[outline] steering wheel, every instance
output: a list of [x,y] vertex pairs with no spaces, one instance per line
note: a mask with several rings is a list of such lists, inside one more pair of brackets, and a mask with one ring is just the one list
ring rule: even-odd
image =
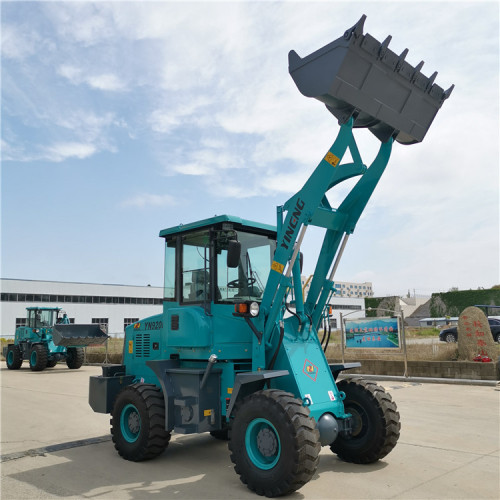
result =
[[244,280],[237,279],[229,282],[228,281],[227,287],[232,289],[237,288],[241,288],[247,286],[247,287],[252,285],[256,282],[256,278],[251,277]]

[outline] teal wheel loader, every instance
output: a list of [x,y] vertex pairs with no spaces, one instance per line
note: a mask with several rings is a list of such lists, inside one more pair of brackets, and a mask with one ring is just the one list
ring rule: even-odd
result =
[[60,361],[65,361],[69,369],[78,369],[82,366],[84,359],[84,346],[104,343],[109,336],[96,324],[87,325],[79,324],[71,324],[63,310],[57,307],[28,307],[26,324],[17,328],[15,333],[14,342],[6,347],[4,354],[8,370],[15,370],[21,368],[24,360],[28,360],[31,371],[42,371],[46,368],[52,368]]
[[[422,64],[414,67],[405,61],[407,50],[398,56],[388,48],[390,37],[381,43],[363,31],[364,17],[336,41],[303,58],[292,51],[289,55],[289,72],[302,93],[326,104],[328,110],[339,120],[340,129],[335,141],[299,192],[277,209],[277,226],[271,226],[232,216],[222,215],[162,230],[159,236],[165,240],[164,300],[163,313],[138,321],[126,328],[122,365],[104,366],[102,375],[90,377],[89,402],[94,411],[111,414],[111,436],[117,452],[128,461],[143,461],[160,455],[167,447],[172,433],[187,434],[210,432],[217,439],[227,439],[231,459],[242,482],[256,494],[273,497],[289,494],[305,485],[316,473],[321,446],[327,446],[344,461],[362,464],[372,463],[390,454],[400,435],[400,416],[392,398],[380,385],[354,377],[338,377],[341,372],[360,365],[329,363],[324,355],[329,341],[317,336],[321,324],[329,325],[329,304],[334,291],[334,276],[347,241],[387,165],[394,141],[407,145],[421,142],[441,105],[450,94],[435,83],[436,73],[429,77],[421,73]],[[307,297],[303,297],[301,286],[301,245],[309,225],[324,229],[324,237]],[[380,150],[369,167],[364,164],[353,133],[355,128],[368,128],[380,142]],[[359,179],[338,207],[332,207],[326,193],[351,177]]]

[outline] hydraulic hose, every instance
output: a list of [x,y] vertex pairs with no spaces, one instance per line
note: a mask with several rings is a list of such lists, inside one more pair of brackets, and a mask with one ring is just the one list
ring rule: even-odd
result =
[[302,321],[299,315],[292,311],[288,306],[285,299],[285,307],[288,312],[295,317],[296,317],[299,323],[299,331],[301,331],[302,327]]
[[277,347],[269,364],[268,367],[269,370],[272,370],[276,361],[278,354],[280,348],[282,344],[284,336],[284,324],[282,320],[280,323],[280,335]]
[[323,350],[325,354],[330,340],[331,332],[331,325],[328,317],[328,334],[326,342]]
[[325,340],[327,331],[326,320],[327,319],[323,318],[323,334],[320,345],[321,345],[322,348]]

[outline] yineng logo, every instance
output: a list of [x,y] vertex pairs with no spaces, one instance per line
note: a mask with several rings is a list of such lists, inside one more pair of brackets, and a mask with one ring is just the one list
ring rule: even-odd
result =
[[318,367],[308,360],[306,358],[303,369],[303,373],[313,380],[315,382],[318,374]]

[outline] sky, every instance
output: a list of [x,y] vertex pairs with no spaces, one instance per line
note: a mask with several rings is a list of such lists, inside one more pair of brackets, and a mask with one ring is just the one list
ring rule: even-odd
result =
[[[381,41],[392,34],[391,49],[398,54],[408,47],[407,61],[414,66],[424,60],[423,74],[439,73],[435,82],[445,89],[456,87],[437,115],[422,144],[394,145],[390,163],[347,245],[335,278],[341,281],[371,281],[376,296],[399,294],[426,295],[451,289],[474,289],[499,285],[499,2],[367,1],[344,2],[148,2],[1,2],[1,278],[162,286],[163,276],[163,240],[157,236],[161,229],[225,213],[275,225],[277,208],[298,191],[333,143],[340,126],[321,102],[302,96],[288,73],[288,52],[294,48],[302,57],[338,38],[366,13],[365,31]],[[323,232],[311,227],[303,244],[305,276],[313,272]],[[380,144],[366,129],[355,133],[363,160],[369,166]],[[341,186],[328,193],[331,204],[336,208],[350,188]]]

